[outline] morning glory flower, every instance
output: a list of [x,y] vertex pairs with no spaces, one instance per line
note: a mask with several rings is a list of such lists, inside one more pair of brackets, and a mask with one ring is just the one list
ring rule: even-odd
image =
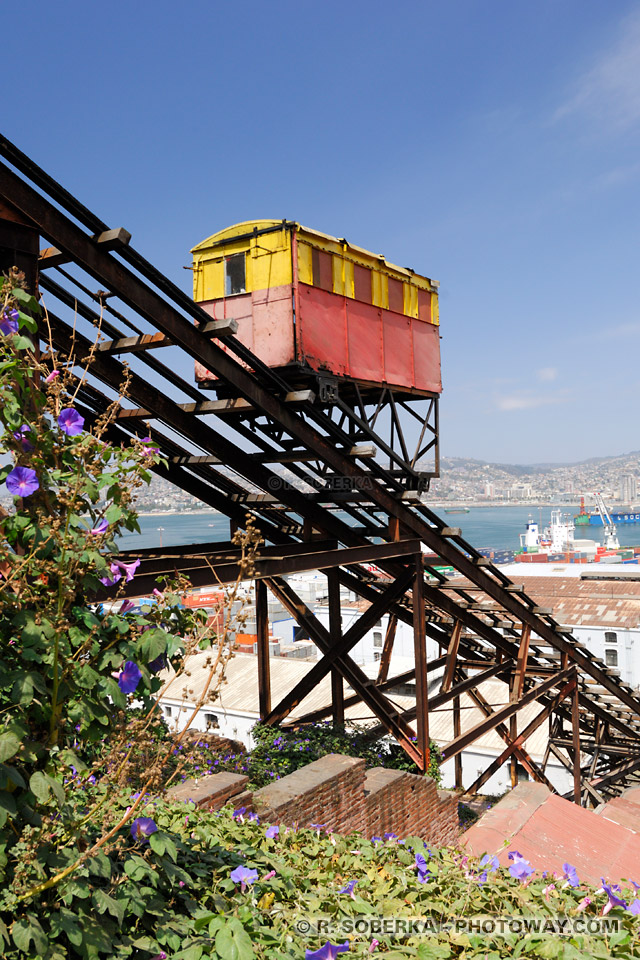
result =
[[21,447],[24,452],[32,452],[35,446],[29,441],[28,436],[31,432],[31,427],[26,424],[22,426],[17,431],[13,432],[13,437],[19,442]]
[[8,335],[17,333],[19,325],[19,312],[15,309],[11,309],[4,312],[0,315],[0,333],[6,336]]
[[27,467],[17,466],[6,476],[6,485],[8,490],[12,495],[22,497],[28,497],[40,488],[39,482],[35,471]]
[[131,828],[131,835],[137,840],[144,843],[148,842],[149,837],[152,833],[156,832],[158,828],[153,819],[145,817],[140,817],[133,821]]
[[496,871],[499,867],[499,861],[497,857],[493,855],[485,854],[480,861],[480,866],[485,867],[490,871]]
[[95,527],[89,530],[90,535],[99,535],[105,533],[109,526],[109,524],[106,518],[101,519]]
[[371,841],[374,845],[378,842],[382,842],[382,838],[379,836],[372,836]]
[[[146,446],[142,451],[143,456],[150,456],[160,453],[159,448],[152,446]],[[141,440],[142,443],[149,443],[149,444],[153,442],[151,437],[146,437]]]
[[246,811],[246,808],[247,807],[243,806],[233,811],[233,819],[238,819],[242,818]]
[[138,559],[130,563],[126,563],[116,559],[111,565],[111,569],[113,573],[120,572],[120,571],[126,575],[125,583],[133,580],[135,572],[140,564],[140,560]]
[[528,880],[533,874],[535,872],[528,861],[523,858],[514,858],[514,861],[509,868],[509,872],[511,876],[522,881]]
[[640,915],[640,899],[635,898],[627,908],[628,912],[635,915]]
[[390,832],[385,832],[384,835],[384,840],[386,841],[397,840],[399,836],[395,834]]
[[142,676],[142,674],[138,666],[133,661],[127,661],[119,675],[118,680],[118,685],[121,691],[126,694],[132,694],[136,689]]
[[99,578],[101,583],[106,586],[113,586],[122,579],[122,575],[118,567],[115,563],[111,563],[110,568],[112,574],[111,578],[107,576]]
[[576,868],[568,863],[563,863],[563,876],[568,882],[571,887],[578,887],[580,884],[577,874]]
[[487,870],[485,870],[480,874],[478,875],[477,880],[478,884],[483,885],[487,880],[488,875],[487,874]]
[[608,902],[603,909],[602,916],[604,916],[615,906],[620,906],[627,910],[627,905],[626,901],[617,896],[613,891],[621,889],[616,885],[607,885],[601,877],[601,879],[603,892],[606,892],[608,896]]
[[588,907],[592,903],[592,899],[587,896],[582,899],[579,903],[576,908],[576,912],[580,912]]
[[275,838],[279,834],[280,830],[279,826],[273,825],[274,826],[269,826],[266,830],[265,834],[266,838],[271,839]]
[[44,380],[45,383],[50,383],[54,381],[59,375],[59,370],[53,369]]
[[368,953],[372,953],[376,950],[379,945],[379,941],[376,939],[372,939],[371,944],[370,944],[368,949]]
[[307,949],[305,952],[305,960],[334,960],[339,953],[347,952],[351,949],[348,940],[341,944],[333,945],[328,941],[320,949],[313,951]]
[[84,427],[84,418],[73,408],[67,408],[58,416],[58,425],[63,433],[69,436],[74,436],[80,434]]
[[338,891],[339,894],[349,894],[354,900],[355,896],[354,889],[358,881],[356,880],[352,880],[347,883],[343,888]]
[[241,883],[241,891],[244,892],[246,885],[254,883],[258,878],[258,871],[254,869],[250,869],[243,866],[239,866],[230,873],[230,879],[235,883]]
[[[248,814],[248,820],[251,821],[255,821],[258,825],[259,823],[259,816],[254,812],[252,812]],[[216,763],[218,762],[217,760]]]
[[166,654],[161,654],[156,658],[148,664],[148,668],[151,673],[157,673],[166,668],[168,665]]
[[135,603],[129,599],[123,601],[119,610],[119,614],[123,615],[131,611],[135,607]]

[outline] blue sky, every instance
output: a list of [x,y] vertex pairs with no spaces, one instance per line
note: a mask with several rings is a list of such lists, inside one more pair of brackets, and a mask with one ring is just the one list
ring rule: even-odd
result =
[[442,453],[510,462],[572,461],[640,449],[636,417],[639,376],[638,232],[640,208],[640,4],[636,2],[472,0],[276,2],[152,2],[93,4],[62,0],[55,5],[25,0],[21,33],[3,72],[3,132],[107,222],[131,230],[133,246],[189,291],[189,247],[231,222],[264,217],[287,217],[349,240],[440,280],[444,394],[441,409]]

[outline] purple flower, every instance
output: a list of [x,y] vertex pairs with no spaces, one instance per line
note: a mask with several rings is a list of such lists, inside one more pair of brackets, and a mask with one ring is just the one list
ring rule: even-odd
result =
[[74,436],[80,434],[84,427],[84,418],[73,408],[67,408],[58,416],[58,424],[62,432],[69,436]]
[[602,887],[603,891],[607,893],[608,897],[608,902],[605,906],[602,912],[603,917],[615,906],[620,906],[627,910],[627,905],[626,901],[616,896],[614,890],[620,890],[619,886],[615,885],[607,885],[601,877]]
[[90,535],[99,535],[105,533],[109,526],[109,524],[106,518],[101,519],[95,527],[89,530]]
[[254,869],[250,869],[243,866],[239,866],[230,873],[230,879],[235,883],[241,883],[241,891],[244,892],[246,885],[254,883],[258,878],[258,871]]
[[156,832],[158,828],[153,819],[145,817],[139,817],[133,821],[131,828],[131,835],[137,840],[144,843],[148,842],[149,837],[152,833]]
[[19,442],[21,447],[24,452],[32,452],[35,446],[28,440],[27,436],[31,431],[31,427],[27,425],[24,425],[13,433],[13,437]]
[[[258,825],[259,823],[259,816],[254,812],[250,812],[248,815],[248,820],[251,821],[255,821]],[[217,764],[218,762],[216,759],[215,763]]]
[[382,842],[382,838],[379,836],[372,836],[371,841],[374,845],[378,842]]
[[348,940],[341,944],[333,945],[328,940],[324,945],[316,951],[305,950],[305,960],[334,960],[339,953],[347,952],[351,949]]
[[44,381],[46,383],[50,383],[54,381],[59,375],[59,370],[55,369],[48,374]]
[[635,898],[627,908],[628,912],[635,915],[640,915],[640,899]]
[[131,611],[135,607],[135,603],[129,599],[123,601],[119,610],[119,614],[123,615]]
[[563,876],[568,882],[571,887],[578,887],[580,884],[577,874],[576,868],[568,863],[563,863]]
[[425,883],[431,876],[430,872],[427,868],[427,864],[426,860],[422,854],[416,852],[415,857],[415,862],[414,866],[417,868],[417,878],[420,883]]
[[339,894],[349,894],[354,900],[355,896],[354,889],[358,881],[356,880],[352,880],[347,883],[343,888],[338,891]]
[[524,859],[522,854],[518,851],[514,850],[508,853],[508,858],[511,862],[512,861],[520,859]]
[[487,880],[488,875],[487,874],[487,870],[485,870],[480,874],[478,875],[477,880],[478,884],[483,885]]
[[147,665],[150,672],[154,674],[159,672],[164,669],[167,668],[168,664],[166,654],[161,654]]
[[480,866],[489,868],[487,870],[494,871],[499,868],[499,861],[497,857],[489,854],[485,854],[480,861]]
[[118,567],[115,563],[110,564],[110,569],[112,573],[112,577],[105,576],[100,578],[100,582],[104,585],[109,587],[114,585],[122,579],[122,576]]
[[395,834],[390,832],[385,832],[384,835],[384,840],[386,841],[397,840],[399,836]]
[[127,661],[119,675],[118,680],[118,685],[121,691],[126,694],[132,694],[136,689],[142,676],[141,672],[137,665],[131,661]]
[[[150,456],[160,453],[159,448],[152,446],[147,446],[142,451],[143,456]],[[153,442],[151,437],[146,437],[141,440],[142,443],[151,443]]]
[[376,950],[379,945],[379,941],[376,939],[372,939],[371,944],[370,944],[368,949],[368,953],[372,953]]
[[512,864],[509,868],[509,872],[511,876],[522,881],[524,881],[531,877],[535,871],[531,866],[530,863],[521,856],[515,857],[510,853],[508,858],[513,860]]
[[266,830],[265,834],[266,838],[271,839],[275,838],[279,834],[280,830],[279,826],[273,825],[274,826],[269,826]]
[[111,564],[111,569],[113,573],[120,572],[126,574],[125,582],[129,582],[133,580],[135,572],[140,564],[140,560],[139,559],[127,564],[122,561],[116,560]]
[[14,496],[27,497],[39,489],[39,482],[35,471],[27,467],[17,466],[6,476],[6,485],[9,492]]
[[239,819],[244,815],[246,811],[246,808],[247,807],[243,806],[233,811],[233,816],[232,814],[233,819]]
[[10,334],[14,334],[18,332],[19,322],[19,312],[15,309],[10,309],[0,314],[0,333],[6,336]]

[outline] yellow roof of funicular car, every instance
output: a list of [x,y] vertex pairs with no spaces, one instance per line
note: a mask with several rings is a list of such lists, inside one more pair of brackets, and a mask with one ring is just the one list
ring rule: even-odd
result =
[[[238,223],[215,233],[192,248],[194,264],[194,297],[198,302],[223,296],[222,260],[232,254],[246,252],[250,254],[247,266],[247,290],[257,290],[292,283],[291,251],[291,232],[296,231],[299,250],[298,263],[300,282],[313,282],[308,274],[311,268],[311,249],[316,248],[341,258],[347,263],[365,266],[377,273],[397,278],[412,287],[428,290],[437,295],[438,283],[408,268],[404,268],[388,262],[384,257],[347,241],[301,225],[295,221],[264,219]],[[334,292],[349,295],[348,284],[341,283],[337,272]],[[431,322],[438,322],[436,305]],[[219,264],[220,270],[214,268]]]

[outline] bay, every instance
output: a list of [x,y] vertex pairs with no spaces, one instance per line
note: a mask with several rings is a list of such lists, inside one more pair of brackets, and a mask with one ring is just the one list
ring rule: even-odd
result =
[[[432,508],[448,525],[461,528],[463,537],[477,549],[516,550],[520,547],[519,534],[524,532],[528,518],[538,521],[543,528],[550,523],[551,506],[540,507],[526,506],[471,506],[469,514],[445,513],[443,508]],[[119,549],[132,551],[149,547],[170,546],[228,541],[230,536],[228,518],[211,510],[171,514],[139,515],[140,534],[125,534],[119,540]],[[617,534],[621,546],[632,546],[640,544],[640,524],[618,524]],[[590,539],[602,544],[604,527],[587,525],[576,527],[575,536],[580,539]],[[563,505],[562,511],[574,515],[579,511],[578,505]]]

